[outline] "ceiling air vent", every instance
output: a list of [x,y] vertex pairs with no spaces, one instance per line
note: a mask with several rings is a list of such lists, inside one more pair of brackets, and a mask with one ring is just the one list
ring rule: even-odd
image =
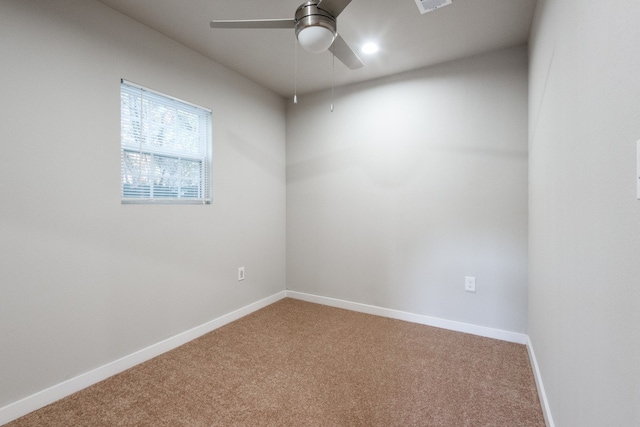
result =
[[435,10],[441,7],[452,4],[452,0],[415,0],[421,13],[424,14]]

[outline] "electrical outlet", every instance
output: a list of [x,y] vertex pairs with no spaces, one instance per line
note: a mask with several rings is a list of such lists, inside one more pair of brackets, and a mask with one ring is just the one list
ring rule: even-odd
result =
[[475,277],[466,276],[465,279],[465,291],[470,292],[475,292]]
[[245,278],[245,267],[243,266],[238,268],[238,281],[243,281]]

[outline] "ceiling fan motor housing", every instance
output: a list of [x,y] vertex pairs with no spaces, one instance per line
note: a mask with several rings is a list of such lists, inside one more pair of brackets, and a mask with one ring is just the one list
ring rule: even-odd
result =
[[[304,30],[313,28],[324,29],[319,31],[326,32],[327,29],[332,35],[331,42],[337,35],[336,19],[332,14],[318,6],[319,1],[315,0],[307,1],[298,8],[295,15],[295,32],[296,36],[301,43],[304,44],[301,39],[300,34]],[[317,52],[325,51],[329,46],[324,46],[324,48],[318,47]],[[306,45],[305,48],[309,49]]]

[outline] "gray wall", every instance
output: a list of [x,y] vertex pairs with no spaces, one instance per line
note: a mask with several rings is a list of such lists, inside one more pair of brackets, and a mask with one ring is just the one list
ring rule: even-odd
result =
[[640,2],[631,0],[610,3],[576,0],[539,1],[530,46],[530,94],[529,98],[530,142],[530,250],[529,333],[538,361],[556,426],[640,426],[640,202],[636,198],[636,140],[640,139]]
[[[285,102],[274,94],[94,1],[4,1],[0,2],[0,118],[0,181],[3,185],[0,206],[0,407],[285,289]],[[119,196],[120,104],[120,77],[213,110],[213,204],[206,206],[161,206],[121,205]],[[237,267],[245,265],[247,279],[240,284],[236,281]]]
[[[335,112],[330,113],[330,91],[299,97],[299,103],[287,107],[287,288],[293,290],[522,333],[527,329],[527,54],[525,48],[513,48],[367,83],[336,89]],[[464,292],[464,275],[477,277],[477,293]]]
[[[228,70],[91,0],[35,1],[3,0],[0,4],[0,118],[0,182],[4,183],[0,212],[0,407],[284,289],[285,277],[285,217],[287,224],[287,285],[290,289],[530,334],[557,426],[637,425],[640,421],[640,309],[640,201],[636,200],[635,141],[640,138],[640,42],[640,2],[624,1],[605,7],[591,0],[539,0],[530,49],[529,78],[529,236],[527,248],[527,57],[524,48],[492,53],[336,91],[336,113],[329,113],[329,91],[301,97],[298,105],[286,107],[280,98]],[[119,81],[121,77],[214,110],[214,203],[209,206],[121,206],[119,199]],[[477,276],[477,294],[463,292],[463,275]],[[244,264],[248,280],[238,285],[235,269]],[[527,329],[527,249],[529,253],[529,324]],[[285,198],[285,134],[288,143]]]

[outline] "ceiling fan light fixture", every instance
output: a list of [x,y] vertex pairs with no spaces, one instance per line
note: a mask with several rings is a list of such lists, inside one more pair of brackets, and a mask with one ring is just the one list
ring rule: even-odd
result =
[[299,42],[305,50],[314,53],[320,53],[326,51],[332,44],[335,38],[335,33],[327,28],[320,26],[309,26],[299,31],[297,37]]
[[297,10],[295,16],[295,32],[298,40],[305,50],[314,53],[320,53],[326,51],[331,46],[337,35],[336,22],[335,17],[330,13],[319,6],[319,0],[311,0],[302,4]]

